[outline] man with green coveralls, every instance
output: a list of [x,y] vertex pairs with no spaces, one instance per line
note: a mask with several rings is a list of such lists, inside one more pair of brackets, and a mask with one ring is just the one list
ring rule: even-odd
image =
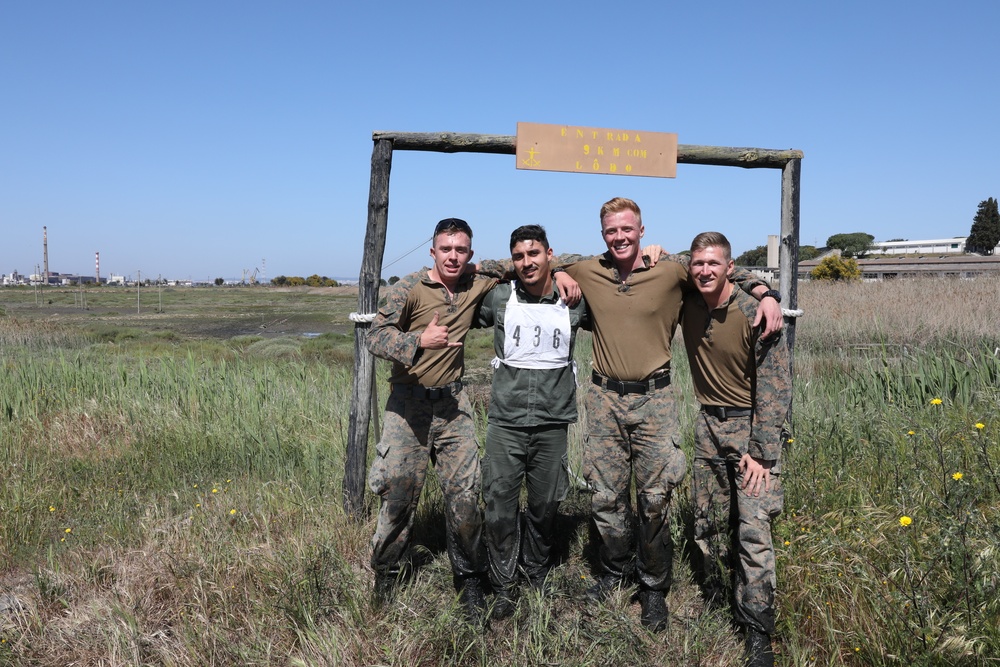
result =
[[[493,618],[509,617],[515,610],[518,568],[533,588],[541,590],[552,563],[553,533],[558,507],[568,491],[567,442],[568,425],[577,420],[576,385],[573,352],[577,328],[586,321],[585,301],[570,308],[561,300],[549,270],[553,254],[544,229],[536,224],[517,228],[510,236],[511,260],[518,280],[497,286],[483,300],[475,326],[494,327],[494,372],[482,469],[485,510],[485,530],[491,584],[496,594],[493,610]],[[522,482],[527,485],[527,504],[523,515],[519,510]]]
[[783,503],[780,464],[783,425],[790,405],[792,387],[787,346],[779,333],[766,337],[752,324],[757,302],[730,283],[729,276],[734,268],[730,244],[722,233],[708,232],[697,235],[691,244],[690,273],[700,294],[685,297],[682,313],[682,329],[696,396],[702,408],[696,418],[693,484],[695,553],[699,578],[704,582],[707,596],[718,595],[724,577],[732,568],[735,621],[745,631],[747,667],[772,667],[771,637],[775,627],[775,557],[771,537],[771,521],[781,512]]

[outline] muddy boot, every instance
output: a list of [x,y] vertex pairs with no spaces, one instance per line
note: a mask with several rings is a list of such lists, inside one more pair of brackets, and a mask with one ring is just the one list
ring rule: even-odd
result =
[[651,590],[641,590],[638,595],[641,608],[641,615],[640,619],[643,626],[655,633],[661,632],[666,629],[668,622],[668,611],[663,591]]
[[463,579],[460,589],[460,599],[466,619],[471,625],[483,627],[487,619],[486,614],[487,603],[483,584],[480,577],[475,576]]
[[770,636],[766,634],[753,629],[748,628],[746,632],[746,645],[745,655],[747,667],[773,667],[774,660]]
[[596,578],[595,583],[588,588],[586,592],[587,599],[592,602],[604,602],[609,598],[617,591],[624,587],[624,582],[620,577],[613,575],[605,574]]
[[490,619],[501,620],[511,617],[515,613],[516,607],[515,595],[512,589],[501,589],[495,594],[492,609],[490,615]]
[[371,607],[375,610],[380,610],[392,603],[395,597],[399,583],[399,578],[396,574],[384,573],[376,573],[373,591],[371,601]]

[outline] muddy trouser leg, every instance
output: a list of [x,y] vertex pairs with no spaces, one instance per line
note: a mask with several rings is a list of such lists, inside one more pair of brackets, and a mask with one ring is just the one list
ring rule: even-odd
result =
[[726,460],[708,420],[712,418],[700,411],[696,417],[692,495],[694,515],[694,538],[697,575],[708,589],[718,589],[730,575],[731,569],[729,561],[730,483]]
[[528,449],[528,462],[525,476],[528,494],[526,510],[522,517],[523,529],[520,563],[528,577],[533,580],[544,579],[551,565],[555,523],[560,503],[565,499],[569,487],[567,467],[567,423],[530,429],[532,434]]
[[369,488],[382,499],[375,532],[373,536],[371,564],[376,573],[381,575],[398,576],[403,558],[410,543],[414,514],[420,496],[426,473],[428,458],[428,434],[433,412],[429,402],[402,398],[391,393],[387,402],[382,435],[368,477]]
[[592,490],[591,510],[593,522],[600,539],[599,554],[601,576],[623,579],[634,552],[633,528],[634,518],[630,498],[631,468],[628,435],[620,426],[620,419],[625,411],[628,398],[591,386],[587,392],[585,399],[587,414],[587,432],[584,451],[583,473]]
[[432,458],[444,494],[448,551],[456,584],[469,577],[485,575],[487,570],[487,554],[482,538],[483,516],[479,501],[481,478],[479,454],[468,392],[460,391],[456,397],[434,401],[434,418],[431,426],[432,440]]
[[528,441],[531,433],[528,429],[512,428],[490,423],[487,429],[485,452],[482,462],[483,494],[485,505],[485,535],[489,558],[490,582],[496,590],[512,588],[515,584],[519,545],[521,541],[519,506],[520,492],[526,464]]
[[771,521],[781,513],[783,505],[783,490],[779,473],[772,471],[770,478],[770,490],[755,498],[745,493],[740,487],[744,478],[737,471],[734,493],[738,503],[739,512],[734,549],[738,549],[738,557],[735,593],[735,616],[738,624],[769,635],[774,634],[775,624],[774,602],[776,586],[775,555],[771,535]]
[[682,481],[686,473],[686,458],[680,447],[681,440],[674,389],[669,386],[632,399],[626,423],[630,430],[637,499],[638,526],[636,567],[640,588],[668,592],[672,579],[673,544],[670,528],[670,502],[673,489]]

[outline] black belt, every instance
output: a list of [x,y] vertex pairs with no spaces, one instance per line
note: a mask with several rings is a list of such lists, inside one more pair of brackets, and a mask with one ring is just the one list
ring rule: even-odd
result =
[[421,385],[413,384],[400,384],[396,383],[392,384],[392,393],[408,398],[428,400],[436,400],[449,397],[454,395],[461,391],[463,387],[462,381],[460,380],[449,384],[433,387],[425,387]]
[[702,405],[701,410],[717,418],[723,422],[730,418],[743,417],[751,416],[752,412],[752,408],[741,408],[726,406],[714,406]]
[[627,381],[619,381],[605,377],[594,371],[592,374],[593,383],[601,388],[616,392],[621,396],[628,394],[645,394],[655,390],[669,386],[671,381],[670,374],[668,373],[657,378],[639,382]]

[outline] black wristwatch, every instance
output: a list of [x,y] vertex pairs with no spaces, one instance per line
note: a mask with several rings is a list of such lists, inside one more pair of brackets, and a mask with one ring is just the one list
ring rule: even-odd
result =
[[764,292],[761,296],[761,300],[765,297],[771,297],[775,299],[779,304],[781,301],[781,293],[776,290],[771,289]]
[[567,270],[563,267],[559,266],[551,269],[551,276],[554,278],[557,273],[561,273],[566,271]]

